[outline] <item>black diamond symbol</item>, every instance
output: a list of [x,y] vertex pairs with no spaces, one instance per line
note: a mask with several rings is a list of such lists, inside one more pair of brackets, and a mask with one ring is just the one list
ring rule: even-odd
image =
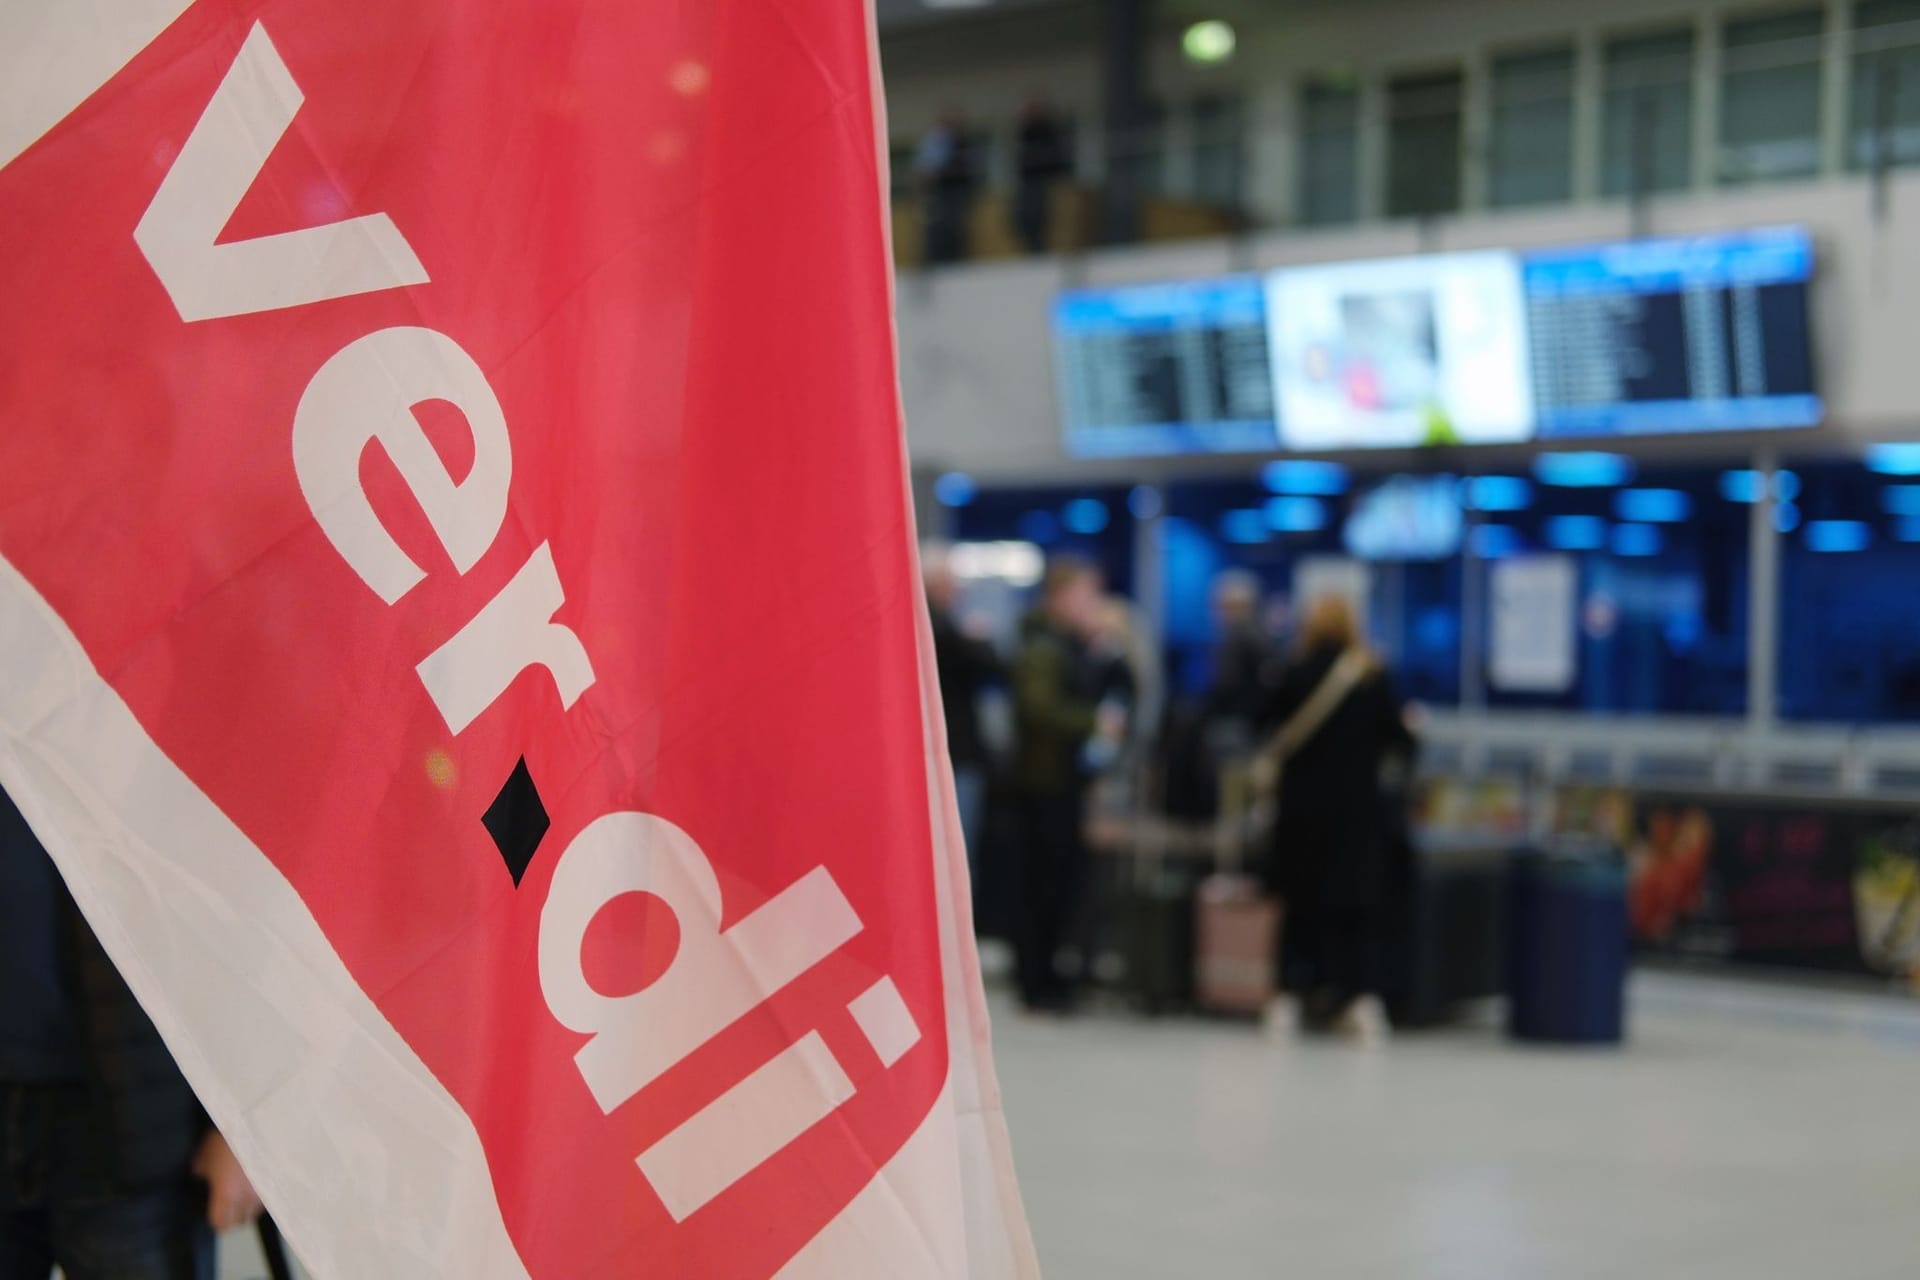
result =
[[482,819],[517,887],[550,826],[550,818],[540,798],[523,757],[519,761]]

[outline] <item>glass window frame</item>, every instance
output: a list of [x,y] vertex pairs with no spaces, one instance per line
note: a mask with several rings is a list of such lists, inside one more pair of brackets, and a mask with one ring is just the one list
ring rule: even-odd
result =
[[[1488,205],[1495,208],[1520,208],[1570,203],[1575,189],[1575,133],[1578,98],[1580,94],[1578,46],[1572,39],[1505,50],[1494,54],[1488,64],[1488,125],[1486,189]],[[1553,165],[1550,173],[1545,166],[1536,167],[1542,159]],[[1549,135],[1557,133],[1556,145],[1549,145]],[[1529,189],[1529,181],[1538,182],[1537,189]]]
[[[1325,77],[1303,79],[1298,89],[1298,170],[1296,177],[1299,223],[1309,226],[1334,226],[1356,223],[1361,217],[1361,161],[1363,132],[1365,127],[1363,93],[1358,83]],[[1332,183],[1320,183],[1319,161],[1339,153],[1341,164],[1327,164],[1328,171],[1335,171]]]
[[[1716,186],[1731,188],[1816,178],[1822,172],[1827,70],[1825,52],[1829,11],[1825,5],[1803,4],[1729,13],[1717,28],[1721,63],[1717,89],[1719,104],[1715,162]],[[1805,122],[1790,137],[1783,131],[1773,136],[1734,137],[1729,128],[1746,128],[1759,114],[1759,104],[1778,105],[1790,96],[1806,98]],[[1805,84],[1792,84],[1792,76],[1804,71],[1808,78]],[[1801,22],[1810,28],[1796,33],[1784,29]]]
[[[1465,67],[1454,65],[1407,70],[1390,75],[1386,82],[1386,183],[1383,212],[1387,218],[1428,218],[1458,214],[1464,207],[1468,153],[1466,138],[1468,79]],[[1416,127],[1431,120],[1431,127],[1423,130]],[[1424,157],[1424,163],[1411,164],[1416,157]],[[1440,146],[1442,134],[1447,136],[1447,145]]]
[[[1695,184],[1695,134],[1701,98],[1699,29],[1695,23],[1615,31],[1601,35],[1598,53],[1600,76],[1598,175],[1595,183],[1602,197],[1631,198],[1690,190]],[[1678,162],[1662,167],[1658,141],[1645,159],[1635,139],[1619,144],[1620,133],[1640,134],[1645,117],[1653,116],[1648,132],[1660,132],[1663,90],[1669,103],[1677,103],[1677,123],[1669,126],[1678,143]],[[1624,153],[1622,164],[1614,165],[1615,148]]]

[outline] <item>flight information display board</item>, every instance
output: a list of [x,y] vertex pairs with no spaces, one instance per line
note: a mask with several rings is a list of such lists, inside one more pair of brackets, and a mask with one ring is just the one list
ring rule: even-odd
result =
[[1268,352],[1265,293],[1258,277],[1238,277],[1201,282],[1068,292],[1055,300],[1054,330],[1067,451],[1077,457],[1151,456],[1204,452],[1271,452],[1278,443]]
[[1815,390],[1808,305],[1814,250],[1805,231],[1790,228],[1682,239],[1647,240],[1527,254],[1523,260],[1538,435],[1542,438],[1764,429],[1814,425],[1824,411]]
[[1803,228],[1777,228],[1526,252],[1494,250],[1288,267],[1257,277],[1066,292],[1054,302],[1054,333],[1067,451],[1078,458],[1491,444],[1596,437],[1816,426],[1825,412],[1816,384],[1808,303],[1815,248]]

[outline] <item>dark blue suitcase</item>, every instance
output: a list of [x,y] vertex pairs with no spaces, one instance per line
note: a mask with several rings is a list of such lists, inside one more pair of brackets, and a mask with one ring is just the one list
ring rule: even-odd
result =
[[1614,1044],[1624,1039],[1625,984],[1629,947],[1625,865],[1616,847],[1579,843],[1528,850],[1515,856],[1510,869],[1508,1030],[1515,1039],[1555,1043]]

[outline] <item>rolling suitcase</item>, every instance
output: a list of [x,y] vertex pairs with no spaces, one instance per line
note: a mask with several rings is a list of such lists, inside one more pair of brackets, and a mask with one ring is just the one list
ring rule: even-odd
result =
[[1243,764],[1223,770],[1220,812],[1213,835],[1214,870],[1200,884],[1194,900],[1194,1000],[1199,1009],[1216,1014],[1246,1015],[1262,1013],[1277,993],[1276,977],[1281,908],[1263,884],[1245,871],[1249,848],[1262,826]]
[[1144,1013],[1156,1015],[1185,1008],[1192,1001],[1191,979],[1194,949],[1193,928],[1193,896],[1191,883],[1176,866],[1164,864],[1145,875],[1136,877],[1123,898],[1119,921],[1124,937],[1125,989],[1129,1000]]
[[[1146,811],[1136,801],[1093,805],[1087,840],[1102,868],[1097,927],[1086,932],[1094,939],[1094,976],[1104,978],[1131,1005],[1150,1016],[1186,1007],[1191,997],[1193,889],[1196,878],[1190,858],[1183,856],[1189,840],[1185,826]],[[1106,973],[1108,956],[1118,958],[1118,974]],[[1145,789],[1137,787],[1131,794],[1136,797]]]
[[1629,944],[1625,864],[1611,845],[1593,847],[1562,842],[1545,849],[1531,849],[1514,857],[1510,870],[1508,1030],[1515,1039],[1560,1043],[1613,1044],[1624,1038],[1624,990]]
[[1248,1015],[1261,1013],[1274,998],[1281,906],[1250,876],[1218,872],[1202,881],[1195,902],[1194,1000],[1200,1009],[1217,1014]]

